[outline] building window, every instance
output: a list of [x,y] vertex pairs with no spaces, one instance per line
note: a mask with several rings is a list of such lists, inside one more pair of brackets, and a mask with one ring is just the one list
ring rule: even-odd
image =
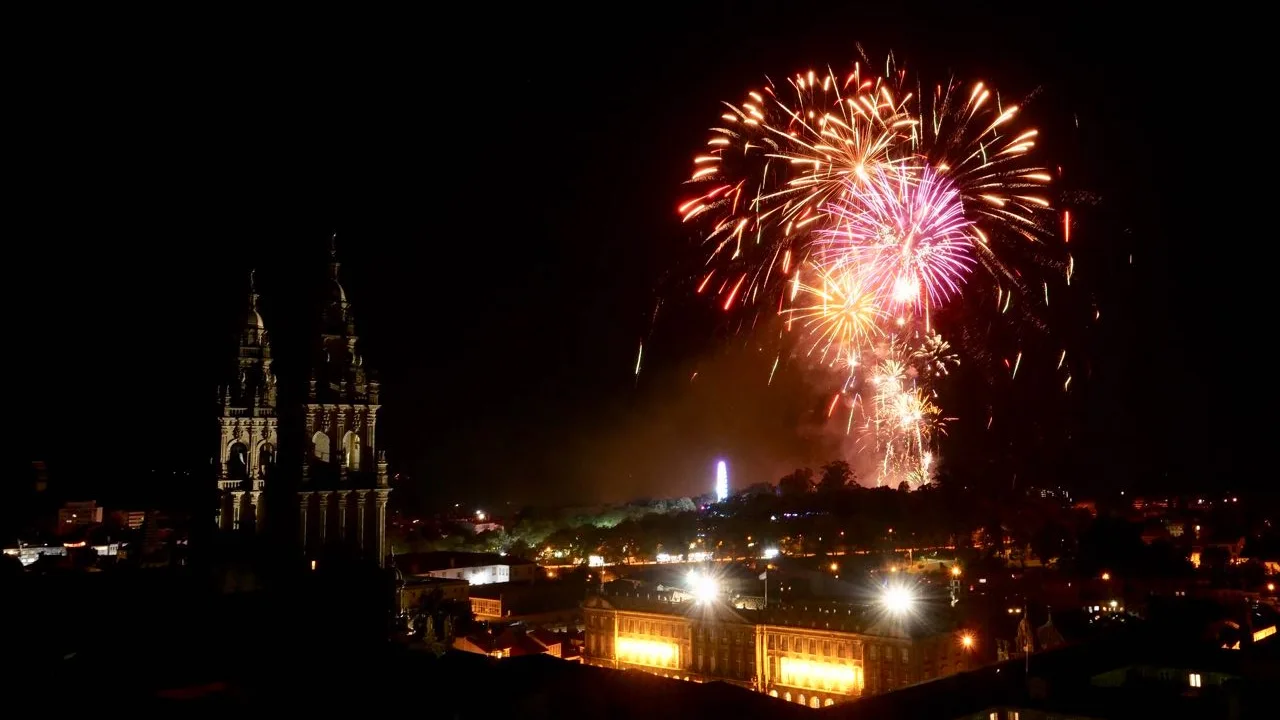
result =
[[1189,681],[1190,687],[1196,688],[1200,688],[1202,685],[1202,681],[1200,673],[1189,673]]
[[904,664],[908,662],[909,658],[909,654],[908,649],[904,647],[905,648],[901,648],[901,660]]

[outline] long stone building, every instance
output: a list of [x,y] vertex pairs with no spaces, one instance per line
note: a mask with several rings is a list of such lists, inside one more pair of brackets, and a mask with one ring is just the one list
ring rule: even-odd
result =
[[382,566],[386,557],[386,515],[390,489],[386,456],[377,448],[377,430],[381,386],[360,355],[352,306],[343,287],[336,248],[331,248],[326,294],[321,307],[319,335],[312,347],[309,377],[288,378],[284,388],[294,390],[296,402],[282,405],[273,361],[271,337],[261,313],[255,279],[251,272],[246,320],[241,333],[236,378],[219,389],[218,506],[215,519],[219,529],[227,533],[262,534],[274,522],[293,527],[303,553],[313,557],[322,550],[339,547],[365,555]]
[[723,681],[811,707],[823,707],[963,671],[973,662],[955,631],[913,629],[877,616],[876,611],[836,603],[764,610],[738,610],[718,600],[707,603],[673,602],[659,594],[632,593],[589,596],[583,607],[586,626],[584,662],[598,666],[647,672],[696,682]]

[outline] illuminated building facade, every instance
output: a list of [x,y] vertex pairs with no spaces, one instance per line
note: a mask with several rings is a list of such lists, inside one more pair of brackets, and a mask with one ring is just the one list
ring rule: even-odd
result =
[[323,325],[303,407],[307,449],[302,465],[302,482],[298,494],[299,530],[301,545],[308,552],[332,543],[356,548],[382,565],[386,557],[386,512],[390,492],[385,454],[377,452],[376,431],[380,400],[380,383],[367,369],[357,347],[358,340],[351,305],[341,281],[336,249],[331,247],[329,298],[323,314]]
[[272,367],[272,351],[270,337],[259,309],[259,296],[252,271],[249,280],[248,306],[245,323],[241,331],[236,379],[219,389],[219,410],[218,485],[219,501],[215,522],[222,531],[260,530],[264,523],[263,493],[269,476],[274,471],[276,450],[278,446],[277,383]]
[[735,610],[720,604],[674,603],[643,595],[590,596],[584,606],[585,637],[584,662],[599,666],[648,672],[698,682],[725,681],[810,707],[823,707],[969,669],[972,656],[962,647],[956,634],[947,632],[925,635],[892,634],[868,628],[863,618],[845,607],[815,607],[807,611],[775,610],[763,611]]
[[[282,425],[270,335],[259,309],[259,295],[251,272],[246,319],[241,331],[235,380],[219,388],[219,446],[215,452],[219,501],[215,521],[221,531],[261,533],[268,523],[267,505],[275,502],[271,523],[296,533],[305,554],[313,558],[325,546],[341,546],[383,565],[386,555],[386,511],[390,492],[387,462],[375,443],[380,399],[380,385],[357,351],[357,337],[350,303],[340,280],[336,248],[331,248],[328,291],[322,318],[323,323],[308,383],[292,382],[303,401],[287,414]],[[297,483],[277,488],[278,452],[282,435],[301,441],[290,457],[300,461]]]

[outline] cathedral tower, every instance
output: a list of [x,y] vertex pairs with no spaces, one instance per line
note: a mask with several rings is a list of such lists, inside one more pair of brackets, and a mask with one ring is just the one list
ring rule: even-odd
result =
[[380,407],[380,386],[373,373],[367,370],[359,350],[352,307],[342,284],[336,246],[332,245],[322,327],[303,404],[305,456],[301,467],[302,478],[298,496],[300,542],[309,554],[325,546],[341,545],[361,551],[382,565],[386,554],[386,509],[390,491],[384,454],[377,451],[377,418]]
[[254,272],[249,277],[248,311],[241,335],[236,380],[219,389],[219,418],[220,434],[217,466],[219,498],[217,525],[221,530],[262,529],[264,518],[263,491],[274,470],[278,441],[278,419],[276,411],[276,379],[273,372],[270,338],[259,310]]

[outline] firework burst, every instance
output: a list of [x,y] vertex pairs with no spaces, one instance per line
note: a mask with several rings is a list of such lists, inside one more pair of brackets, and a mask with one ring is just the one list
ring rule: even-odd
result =
[[875,294],[865,286],[863,275],[853,268],[831,270],[825,266],[813,265],[810,273],[814,278],[812,285],[802,281],[802,271],[793,274],[792,293],[792,306],[784,311],[788,325],[798,324],[811,342],[806,353],[815,354],[824,361],[830,358],[856,364],[857,350],[884,333],[880,326],[885,314]]
[[[696,156],[689,184],[696,193],[678,207],[683,221],[704,226],[705,267],[698,275],[698,292],[712,294],[725,311],[752,306],[777,310],[783,329],[799,336],[802,355],[844,373],[841,391],[829,402],[828,417],[846,400],[848,433],[857,429],[862,446],[879,454],[877,483],[926,483],[936,465],[932,445],[945,426],[934,385],[959,363],[959,355],[933,326],[932,311],[946,305],[985,306],[989,288],[1001,315],[1009,310],[1015,295],[1048,302],[1048,283],[1030,270],[1049,265],[1070,283],[1071,261],[1056,266],[1045,249],[1056,225],[1045,191],[1051,173],[1028,162],[1039,133],[1018,127],[1019,107],[1006,104],[985,83],[922,85],[888,59],[881,74],[857,63],[849,74],[807,72],[751,92],[738,104],[727,103],[705,150]],[[954,328],[964,348],[973,324],[969,318]],[[950,322],[966,315],[947,312]]]
[[830,72],[795,75],[779,86],[770,83],[738,104],[728,103],[703,152],[696,156],[690,180],[699,193],[677,208],[685,223],[700,218],[711,226],[703,240],[710,251],[702,288],[718,273],[725,310],[754,300],[775,281],[781,281],[805,258],[809,234],[823,219],[823,205],[841,193],[848,182],[858,183],[884,163],[894,162],[895,151],[912,137],[917,119],[907,110],[912,95],[902,96],[880,77],[867,76],[857,67],[843,79]]
[[903,167],[881,166],[870,179],[848,186],[846,195],[826,206],[831,223],[818,234],[823,238],[816,254],[823,262],[837,268],[851,268],[865,279],[881,306],[895,310],[905,306],[937,306],[958,293],[974,263],[973,250],[976,239],[953,184],[927,166],[916,173]]

